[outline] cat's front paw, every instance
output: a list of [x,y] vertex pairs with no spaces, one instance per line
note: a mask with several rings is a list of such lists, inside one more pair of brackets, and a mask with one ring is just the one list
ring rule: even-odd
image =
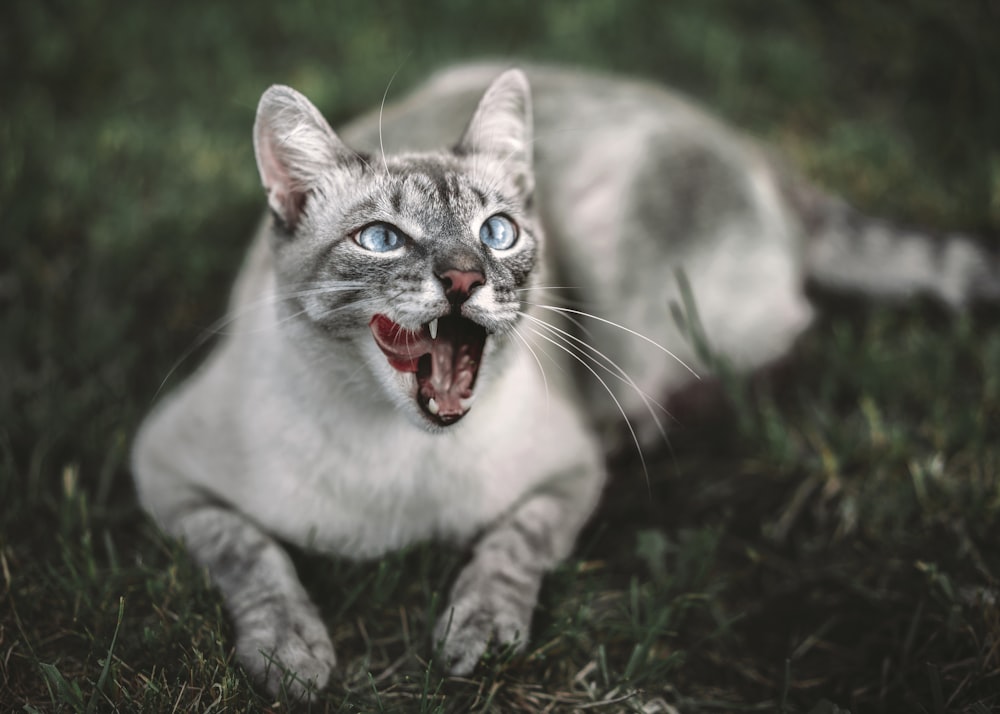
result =
[[489,597],[481,593],[471,593],[454,600],[437,622],[434,632],[434,639],[438,647],[443,666],[451,674],[461,676],[471,673],[488,648],[501,649],[510,647],[516,652],[523,650],[528,638],[531,615],[531,608],[525,613],[524,608]]
[[336,662],[333,646],[326,629],[319,617],[307,607],[298,612],[285,613],[237,634],[236,655],[243,665],[271,696],[277,696],[282,690],[293,699],[310,699],[327,684]]

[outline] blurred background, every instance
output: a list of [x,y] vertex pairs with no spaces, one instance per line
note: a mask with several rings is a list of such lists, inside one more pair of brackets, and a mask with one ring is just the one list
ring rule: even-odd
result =
[[[291,84],[311,98],[335,125],[378,103],[387,89],[391,101],[442,64],[483,57],[568,63],[650,78],[673,86],[775,147],[812,179],[867,211],[933,230],[961,229],[997,247],[1000,213],[1000,5],[990,0],[925,0],[739,3],[716,0],[536,2],[532,0],[231,3],[7,0],[0,9],[0,551],[5,578],[0,628],[0,704],[75,705],[73,686],[95,692],[121,593],[132,593],[136,622],[149,625],[152,573],[171,559],[136,509],[126,462],[130,436],[172,369],[222,311],[229,285],[264,205],[249,138],[257,99],[270,83]],[[914,558],[891,549],[892,539],[942,515],[909,492],[898,509],[892,485],[869,501],[861,475],[883,461],[899,466],[898,487],[912,489],[908,460],[945,454],[945,463],[981,464],[986,485],[942,502],[951,517],[969,501],[988,508],[996,463],[996,405],[997,344],[983,337],[982,323],[929,322],[922,314],[827,324],[836,345],[806,347],[805,383],[820,385],[794,403],[751,413],[748,439],[719,446],[711,433],[697,437],[710,453],[688,471],[717,471],[715,452],[753,461],[780,480],[771,499],[748,501],[748,520],[781,522],[803,477],[799,464],[861,463],[856,471],[840,469],[839,516],[816,527],[829,544],[872,516],[861,542],[886,538],[884,557],[912,575]],[[790,689],[803,709],[822,694],[850,703],[855,681],[874,702],[979,702],[960,678],[940,675],[936,696],[906,649],[922,638],[926,608],[885,637],[893,678],[878,686],[880,662],[847,650],[819,689]],[[765,655],[746,644],[746,657],[763,671],[715,692],[734,701],[779,701],[786,652],[777,645]],[[828,443],[857,444],[852,430],[825,440],[812,434],[837,429],[843,416],[872,443],[889,440],[889,452],[829,452]],[[969,400],[935,412],[926,376],[897,374],[933,365],[936,386]],[[983,544],[996,530],[995,500],[968,536],[947,536]],[[945,603],[933,642],[973,628],[972,620],[943,624],[954,603]],[[691,691],[704,691],[704,666],[670,674]],[[149,572],[116,570],[140,561],[152,564]],[[179,365],[180,376],[197,366],[198,353]],[[974,644],[943,657],[976,657]],[[849,358],[872,353],[871,362],[852,367]],[[906,603],[930,602],[927,590]],[[909,574],[893,587],[910,588]]]

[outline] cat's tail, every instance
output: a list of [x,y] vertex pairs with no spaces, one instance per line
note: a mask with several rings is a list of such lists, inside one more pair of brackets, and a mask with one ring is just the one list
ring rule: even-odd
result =
[[836,291],[857,292],[887,299],[901,299],[921,294],[928,295],[956,310],[984,302],[1000,302],[1000,252],[969,236],[957,233],[935,235],[927,231],[905,229],[888,221],[866,216],[839,199],[800,183],[789,192],[806,234],[803,258],[808,277],[820,287]]

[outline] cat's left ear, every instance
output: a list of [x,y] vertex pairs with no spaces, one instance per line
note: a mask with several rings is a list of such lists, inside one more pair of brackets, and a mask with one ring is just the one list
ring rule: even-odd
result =
[[526,75],[519,69],[509,69],[493,81],[484,94],[463,136],[455,148],[459,154],[469,154],[480,153],[494,156],[502,161],[506,170],[519,173],[527,193],[533,186],[531,170],[532,160],[532,114],[530,88]]
[[337,136],[316,107],[300,93],[287,86],[275,85],[264,92],[258,106],[253,135],[255,154],[262,183],[267,193],[269,206],[288,228],[294,229],[300,219],[308,193],[317,186],[320,176],[334,166],[349,160],[356,155]]

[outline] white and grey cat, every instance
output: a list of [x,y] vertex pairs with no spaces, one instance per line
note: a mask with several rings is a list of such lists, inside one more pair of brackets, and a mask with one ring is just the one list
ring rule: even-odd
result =
[[552,68],[515,70],[482,63],[444,71],[398,104],[356,121],[337,136],[310,102],[289,87],[274,86],[263,93],[254,128],[254,147],[271,214],[254,242],[232,295],[231,324],[205,365],[149,416],[137,437],[132,461],[141,502],[166,531],[182,540],[220,590],[234,625],[238,660],[273,694],[284,684],[296,696],[325,685],[336,660],[326,628],[279,540],[350,558],[373,558],[416,541],[436,538],[475,543],[472,557],[455,584],[434,635],[450,671],[468,674],[489,645],[525,644],[543,575],[566,556],[600,496],[606,469],[600,434],[625,418],[641,439],[656,432],[658,403],[710,369],[674,306],[689,304],[678,281],[689,282],[701,332],[714,354],[738,370],[753,370],[784,355],[814,317],[803,288],[807,278],[892,297],[927,291],[951,306],[1000,295],[997,262],[962,236],[929,239],[868,220],[777,168],[762,149],[660,86]]

